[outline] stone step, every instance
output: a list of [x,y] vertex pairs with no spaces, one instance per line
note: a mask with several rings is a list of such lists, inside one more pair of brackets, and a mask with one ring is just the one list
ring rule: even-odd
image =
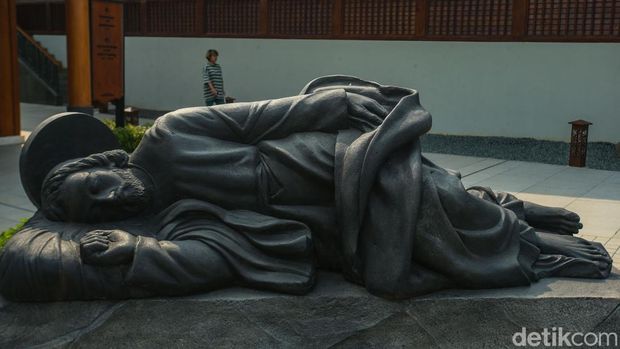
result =
[[513,340],[522,341],[522,333],[541,332],[545,329],[550,333],[582,332],[611,333],[620,332],[620,277],[616,274],[607,280],[546,279],[530,287],[476,291],[450,291],[404,301],[390,301],[372,296],[362,288],[346,282],[337,274],[321,273],[317,287],[310,294],[303,296],[292,296],[241,289],[229,289],[185,298],[162,298],[113,302],[105,301],[53,303],[0,303],[0,347],[65,347],[96,348],[124,347],[141,348],[165,347],[246,348],[426,348],[430,347],[453,348],[502,348],[514,346]]

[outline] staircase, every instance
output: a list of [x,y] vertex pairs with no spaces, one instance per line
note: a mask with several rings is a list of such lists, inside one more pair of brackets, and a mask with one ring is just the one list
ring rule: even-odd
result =
[[18,59],[20,67],[20,98],[21,102],[44,104],[62,105],[66,103],[67,87],[67,70],[62,65],[50,52],[31,36],[18,27],[17,29],[18,45]]

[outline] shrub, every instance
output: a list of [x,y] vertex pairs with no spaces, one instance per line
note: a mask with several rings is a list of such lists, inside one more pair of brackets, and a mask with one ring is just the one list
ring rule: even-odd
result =
[[0,252],[4,247],[5,245],[12,236],[16,233],[21,230],[24,225],[28,222],[29,218],[24,218],[19,221],[21,222],[17,224],[17,225],[5,231],[0,234]]
[[118,140],[121,146],[125,151],[129,153],[133,152],[140,142],[143,137],[145,133],[151,126],[150,124],[148,125],[135,126],[130,124],[126,124],[126,126],[117,128],[114,120],[109,119],[105,119],[103,122],[110,128]]

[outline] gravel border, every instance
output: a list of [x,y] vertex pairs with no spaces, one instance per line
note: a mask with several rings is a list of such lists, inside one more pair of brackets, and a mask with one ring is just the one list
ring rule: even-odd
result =
[[[433,134],[428,134],[422,137],[422,151],[427,152],[471,156],[544,163],[562,165],[567,165],[569,156],[569,143],[563,142],[538,140],[529,138],[490,137],[470,136],[460,136]],[[616,149],[616,145],[604,142],[588,142],[587,160],[586,164],[589,168],[605,170],[620,171],[620,156]]]

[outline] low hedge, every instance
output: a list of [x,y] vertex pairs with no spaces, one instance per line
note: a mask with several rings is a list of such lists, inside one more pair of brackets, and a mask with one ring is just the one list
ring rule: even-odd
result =
[[114,120],[106,119],[105,118],[104,122],[112,131],[118,140],[121,146],[126,152],[130,153],[134,151],[140,142],[146,132],[152,125],[145,125],[137,126],[129,124],[126,124],[126,126],[117,128]]
[[28,222],[29,218],[24,218],[19,221],[21,222],[17,224],[17,225],[5,231],[0,234],[0,252],[4,247],[5,245],[12,236],[20,230],[21,230],[24,225]]

